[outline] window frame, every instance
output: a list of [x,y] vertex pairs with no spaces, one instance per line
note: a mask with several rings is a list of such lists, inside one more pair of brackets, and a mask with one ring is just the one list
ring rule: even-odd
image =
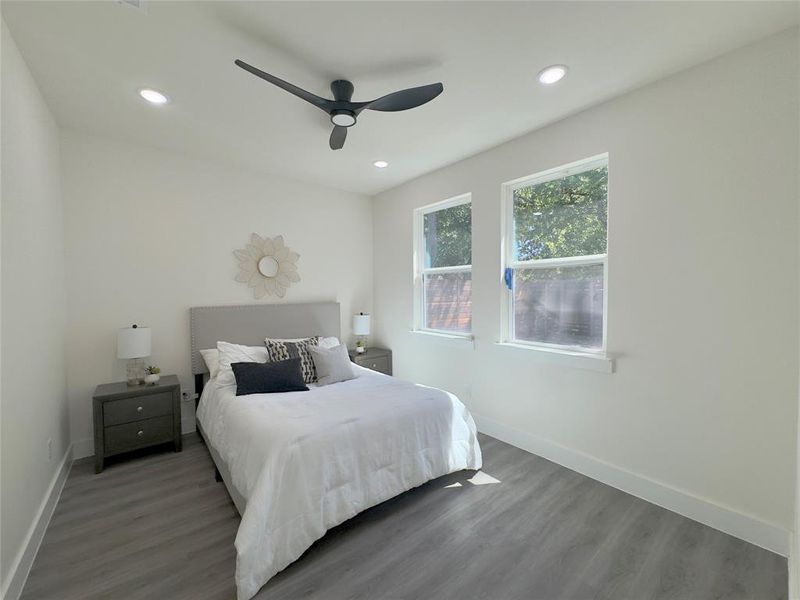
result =
[[[606,253],[602,254],[544,259],[532,259],[520,261],[514,258],[514,192],[518,189],[551,181],[573,175],[604,166],[609,169],[609,153],[604,153],[555,167],[503,183],[501,187],[502,203],[502,242],[500,278],[501,298],[501,343],[541,350],[570,352],[593,356],[605,357],[607,350],[608,306],[608,212],[606,216],[607,220]],[[514,290],[508,288],[505,282],[505,269],[546,269],[596,265],[603,264],[603,314],[602,343],[600,349],[577,345],[557,344],[518,339],[514,335]],[[610,187],[607,200],[610,195]]]
[[[470,203],[470,208],[472,212],[472,195],[470,191],[450,198],[414,209],[413,254],[413,276],[414,298],[413,331],[450,337],[473,339],[473,332],[463,332],[425,327],[426,319],[426,310],[424,298],[424,280],[426,274],[472,272],[472,264],[447,267],[425,267],[425,254],[424,219],[425,215],[442,210]],[[470,235],[470,251],[471,257],[473,249],[471,228]]]

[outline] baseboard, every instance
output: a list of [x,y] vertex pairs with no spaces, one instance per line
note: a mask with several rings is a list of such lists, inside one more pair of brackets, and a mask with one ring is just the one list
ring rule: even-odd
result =
[[790,554],[790,533],[784,528],[684,491],[631,472],[588,455],[473,413],[479,431],[635,496],[746,541],[786,557]]
[[73,455],[73,460],[76,460],[92,456],[94,456],[94,440],[91,438],[75,441],[72,445]]
[[9,571],[9,575],[0,596],[4,600],[18,600],[23,589],[29,573],[64,486],[72,464],[73,446],[70,444],[54,474],[47,492],[40,505],[37,513],[27,533],[23,543]]

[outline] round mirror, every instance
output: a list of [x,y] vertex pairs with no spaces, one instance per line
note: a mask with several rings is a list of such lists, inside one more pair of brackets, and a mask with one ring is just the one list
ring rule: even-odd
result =
[[258,265],[258,269],[261,274],[266,277],[274,277],[278,274],[279,266],[278,261],[274,257],[270,256],[265,256],[259,260]]

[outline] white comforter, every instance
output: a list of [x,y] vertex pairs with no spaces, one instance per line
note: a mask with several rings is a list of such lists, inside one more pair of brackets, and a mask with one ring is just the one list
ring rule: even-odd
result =
[[465,406],[452,394],[356,367],[359,378],[302,392],[237,396],[233,386],[217,386],[213,380],[206,386],[197,413],[207,439],[230,468],[233,484],[247,502],[235,542],[237,554],[236,581],[239,600],[249,600],[270,578],[296,560],[316,540],[332,528],[368,508],[437,477],[464,469],[480,469],[482,462],[474,421]]

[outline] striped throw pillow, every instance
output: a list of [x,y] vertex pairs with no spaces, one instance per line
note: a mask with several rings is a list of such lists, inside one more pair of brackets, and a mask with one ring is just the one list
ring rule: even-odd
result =
[[265,342],[270,362],[285,360],[292,358],[300,358],[303,377],[305,383],[311,383],[317,380],[316,369],[311,355],[308,349],[309,346],[317,346],[320,338],[316,336],[308,338],[292,341],[271,339],[267,338]]

